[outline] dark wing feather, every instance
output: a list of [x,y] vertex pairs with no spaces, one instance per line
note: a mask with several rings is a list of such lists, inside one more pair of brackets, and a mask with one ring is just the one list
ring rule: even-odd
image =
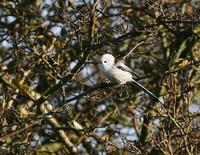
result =
[[132,73],[135,77],[139,78],[141,77],[132,71],[134,70],[132,70],[128,67],[125,65],[123,64],[125,63],[123,63],[120,61],[116,63],[116,67],[121,70],[126,71]]

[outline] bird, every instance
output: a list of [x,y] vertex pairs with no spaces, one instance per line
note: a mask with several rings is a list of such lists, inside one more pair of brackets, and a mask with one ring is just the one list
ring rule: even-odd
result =
[[122,62],[121,61],[115,62],[115,57],[111,54],[110,54],[106,53],[108,54],[103,54],[100,61],[99,66],[100,71],[102,72],[105,77],[111,80],[113,80],[113,79],[119,83],[121,85],[123,85],[129,82],[131,82],[135,85],[140,88],[150,96],[153,100],[157,102],[162,102],[154,94],[139,83],[133,79],[133,75],[130,73],[134,72],[127,66]]

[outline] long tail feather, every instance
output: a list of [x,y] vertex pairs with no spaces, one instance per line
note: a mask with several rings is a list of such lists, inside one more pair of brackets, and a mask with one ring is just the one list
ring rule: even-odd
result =
[[132,80],[134,85],[138,86],[140,88],[151,97],[154,101],[162,103],[158,98],[159,97],[155,97],[157,96],[155,95],[143,86],[137,82],[133,79],[134,80]]

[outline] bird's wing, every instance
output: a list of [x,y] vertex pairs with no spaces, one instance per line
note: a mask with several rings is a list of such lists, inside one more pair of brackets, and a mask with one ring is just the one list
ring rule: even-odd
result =
[[125,71],[132,73],[134,72],[122,62],[120,61],[116,63],[116,66],[117,68],[122,70]]
[[129,72],[135,76],[135,77],[140,78],[140,76],[131,69],[125,65],[122,61],[118,61],[116,64],[116,66],[117,68],[122,70],[125,71]]

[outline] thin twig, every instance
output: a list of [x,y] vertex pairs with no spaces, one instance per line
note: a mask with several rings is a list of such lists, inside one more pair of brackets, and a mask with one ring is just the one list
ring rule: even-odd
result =
[[31,123],[27,125],[27,126],[16,130],[5,134],[1,136],[0,135],[0,140],[3,140],[9,137],[15,136],[15,135],[20,133],[34,126],[35,125],[42,123],[41,122],[41,120],[37,120],[37,121]]
[[132,52],[139,46],[145,42],[144,41],[137,43],[124,57],[123,58],[124,61],[129,55],[131,55]]

